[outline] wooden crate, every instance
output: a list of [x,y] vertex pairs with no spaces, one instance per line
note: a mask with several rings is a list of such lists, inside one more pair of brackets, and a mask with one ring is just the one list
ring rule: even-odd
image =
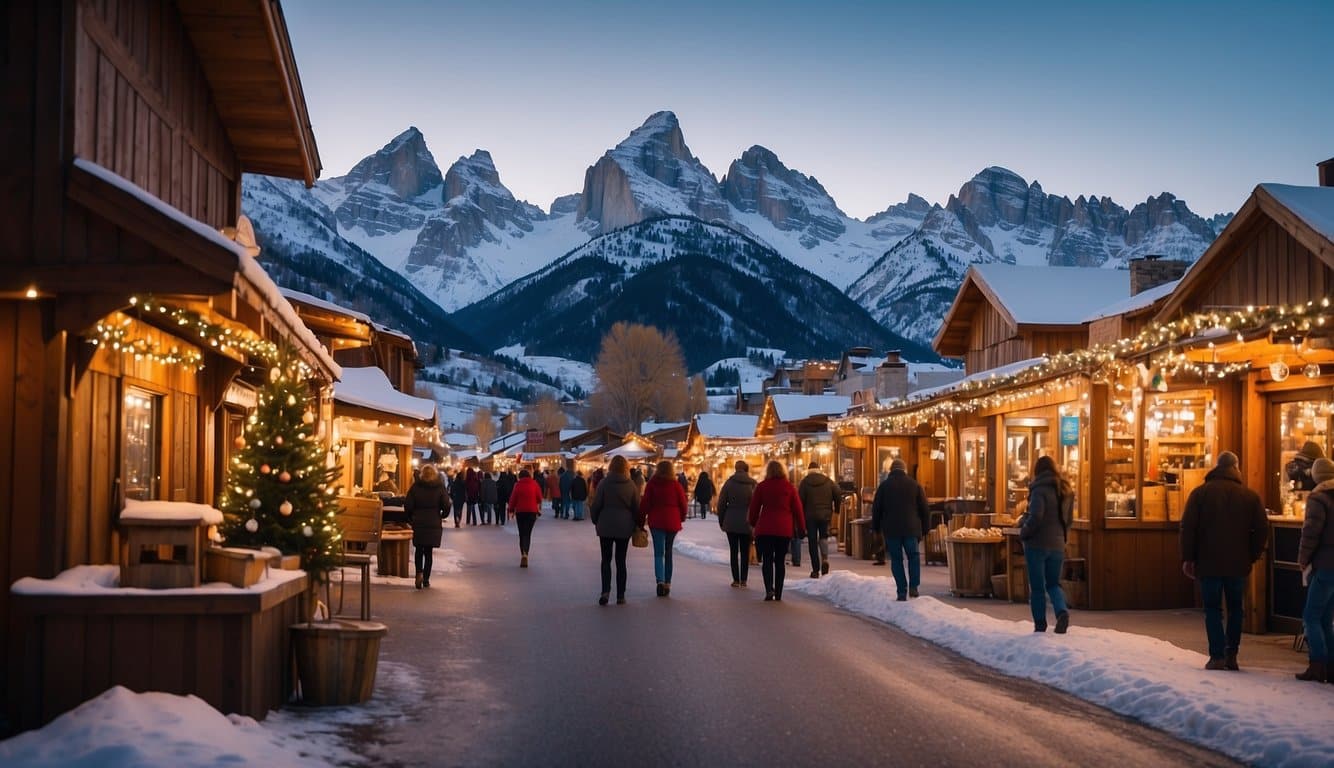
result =
[[956,596],[988,596],[992,594],[992,584],[991,577],[996,570],[997,556],[1002,539],[960,538],[948,538],[947,542],[948,554],[948,563],[951,593]]
[[200,552],[204,544],[205,529],[194,521],[152,520],[123,520],[119,523],[125,533],[122,557],[120,586],[156,589],[197,587],[200,583]]
[[244,588],[255,584],[264,577],[270,558],[266,553],[251,549],[214,547],[206,550],[204,560],[204,580],[210,582],[225,582],[234,586]]

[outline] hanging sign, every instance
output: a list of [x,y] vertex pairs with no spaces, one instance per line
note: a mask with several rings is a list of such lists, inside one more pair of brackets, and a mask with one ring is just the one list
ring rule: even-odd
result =
[[1077,446],[1079,441],[1079,416],[1060,416],[1060,444],[1063,446]]
[[546,451],[546,433],[542,430],[527,430],[525,436],[524,453],[540,453]]

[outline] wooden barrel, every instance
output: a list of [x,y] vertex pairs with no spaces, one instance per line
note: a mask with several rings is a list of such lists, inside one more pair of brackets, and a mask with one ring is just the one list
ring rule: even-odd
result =
[[968,539],[950,538],[946,541],[948,549],[948,564],[951,593],[956,596],[988,596],[992,594],[992,584],[991,577],[994,572],[999,541],[990,539]]
[[386,626],[377,622],[340,620],[331,622],[317,622],[292,625],[293,643],[297,661],[297,671],[301,686],[303,703],[314,706],[344,705],[364,702],[372,696],[377,669],[380,640],[387,632]]

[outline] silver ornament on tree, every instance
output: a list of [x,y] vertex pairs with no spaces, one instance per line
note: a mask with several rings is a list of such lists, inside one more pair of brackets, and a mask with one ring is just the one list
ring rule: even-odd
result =
[[256,533],[259,527],[259,524],[257,520],[253,518],[247,520],[244,526],[247,531],[251,533]]
[[311,526],[307,525],[302,528],[302,535],[308,538],[314,536],[314,531]]
[[261,500],[257,498],[253,498],[248,502],[248,506],[253,510],[258,510],[262,505]]

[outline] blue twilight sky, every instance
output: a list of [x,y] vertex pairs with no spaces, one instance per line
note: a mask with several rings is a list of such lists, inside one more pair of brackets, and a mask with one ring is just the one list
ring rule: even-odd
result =
[[749,145],[766,145],[787,165],[817,178],[847,213],[863,219],[914,192],[940,204],[984,166],[1003,165],[1055,195],[1107,194],[1126,207],[1170,190],[1202,215],[1235,210],[1259,181],[1315,184],[1315,163],[1334,156],[1334,0],[1239,2],[884,2],[841,0],[614,2],[610,0],[449,2],[285,0],[284,8],[327,177],[340,175],[411,124],[421,129],[443,172],[455,158],[480,147],[491,151],[503,181],[517,196],[546,208],[556,196],[581,190],[584,170],[656,110],[675,111],[690,149],[719,177]]

